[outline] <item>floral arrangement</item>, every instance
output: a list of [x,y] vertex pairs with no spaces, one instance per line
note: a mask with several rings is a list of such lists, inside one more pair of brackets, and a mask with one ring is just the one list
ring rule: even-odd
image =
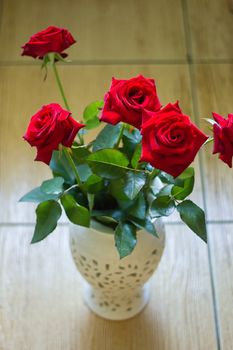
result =
[[[182,221],[206,242],[206,233],[205,216],[203,210],[187,198],[192,192],[194,184],[194,169],[190,166],[201,147],[210,141],[214,141],[213,153],[218,153],[221,160],[232,167],[233,147],[233,114],[229,114],[227,119],[213,112],[214,119],[208,119],[214,137],[207,137],[180,109],[178,102],[161,106],[154,81],[141,75],[127,80],[120,80],[113,78],[109,91],[104,95],[104,101],[96,101],[88,105],[83,112],[82,122],[76,121],[73,117],[58,74],[57,65],[59,61],[67,62],[65,50],[76,42],[67,29],[51,26],[32,36],[24,46],[22,54],[42,60],[42,66],[47,72],[48,66],[53,69],[64,104],[64,108],[57,103],[52,103],[44,106],[32,116],[24,138],[30,145],[37,148],[37,155],[35,160],[43,162],[51,168],[53,177],[22,197],[21,201],[38,202],[36,213],[37,218],[32,243],[41,241],[55,229],[63,208],[69,220],[74,224],[89,227],[93,219],[114,229],[115,244],[121,258],[130,254],[137,243],[137,230],[144,229],[150,234],[157,236],[153,223],[157,218],[170,215],[175,209],[179,212]],[[85,136],[88,131],[101,125],[105,125],[93,141],[85,144]]]

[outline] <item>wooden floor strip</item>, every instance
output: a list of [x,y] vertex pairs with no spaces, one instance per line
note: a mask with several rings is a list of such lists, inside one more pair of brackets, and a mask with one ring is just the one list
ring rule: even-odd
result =
[[221,349],[228,350],[232,350],[233,338],[233,329],[232,325],[233,313],[233,280],[232,276],[233,266],[233,224],[223,225],[213,225],[209,224],[209,240],[214,280],[215,291],[218,316],[218,321],[220,337]]

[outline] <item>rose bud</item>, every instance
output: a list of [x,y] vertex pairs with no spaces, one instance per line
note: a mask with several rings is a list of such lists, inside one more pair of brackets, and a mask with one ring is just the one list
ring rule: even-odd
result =
[[32,116],[26,132],[23,137],[31,146],[35,146],[37,149],[37,155],[35,160],[44,162],[49,165],[52,155],[53,151],[58,149],[60,143],[66,147],[71,147],[72,144],[76,135],[81,128],[86,125],[81,124],[73,119],[70,112],[63,109],[60,105],[55,103],[51,103],[42,107],[36,114]]
[[47,54],[52,52],[61,54],[64,57],[68,56],[62,52],[76,42],[69,31],[63,28],[59,28],[54,26],[49,26],[48,28],[41,31],[31,36],[28,42],[22,46],[23,49],[22,56],[26,55],[35,58],[39,57],[41,59]]
[[109,92],[105,96],[105,101],[100,120],[114,125],[121,121],[132,125],[136,127],[136,128],[140,128],[142,121],[142,111],[145,109],[151,111],[155,111],[159,110],[161,106],[157,95],[155,83],[153,79],[149,79],[140,75],[137,77],[126,80],[118,80],[113,77],[112,82]]
[[191,122],[190,118],[182,113],[177,102],[174,104],[169,104],[159,111],[157,112],[148,112],[144,111],[146,121],[142,126],[141,132],[142,136],[142,152],[141,161],[149,162],[152,166],[166,172],[175,177],[181,174],[190,164],[194,159],[202,144],[209,138]]

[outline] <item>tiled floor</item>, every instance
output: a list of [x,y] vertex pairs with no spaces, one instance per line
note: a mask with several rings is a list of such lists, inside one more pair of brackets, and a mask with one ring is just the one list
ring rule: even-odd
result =
[[20,47],[30,35],[51,24],[68,28],[78,40],[69,52],[72,63],[68,66],[60,65],[61,76],[74,114],[79,116],[88,102],[101,98],[108,87],[112,76],[128,78],[140,73],[155,78],[162,103],[179,100],[184,111],[203,127],[202,117],[211,117],[212,110],[224,115],[233,111],[233,16],[231,0],[121,0],[117,1],[97,0],[33,0],[0,0],[0,38],[1,42],[0,69],[0,332],[0,350],[7,350],[97,350],[101,349],[110,350],[197,350],[231,350],[233,346],[233,226],[233,172],[211,154],[211,146],[205,150],[195,163],[197,178],[193,198],[207,212],[209,245],[207,247],[174,217],[167,223],[167,242],[165,252],[158,270],[153,278],[153,294],[149,305],[142,314],[131,320],[119,323],[105,321],[91,314],[82,302],[80,280],[72,262],[68,247],[68,227],[62,224],[46,241],[34,246],[29,245],[35,219],[33,206],[17,202],[21,195],[49,177],[49,170],[42,164],[33,162],[34,153],[22,139],[29,117],[43,104],[54,101],[61,102],[51,73],[45,83],[37,62],[29,58],[20,57]]

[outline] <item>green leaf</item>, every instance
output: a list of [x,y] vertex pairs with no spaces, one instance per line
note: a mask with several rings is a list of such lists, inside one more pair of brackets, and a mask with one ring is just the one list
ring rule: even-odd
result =
[[104,101],[96,101],[94,102],[93,102],[86,107],[83,114],[84,121],[86,125],[86,129],[91,129],[97,127],[100,123],[98,115],[99,115],[100,110],[103,106]]
[[67,160],[65,155],[63,151],[53,151],[52,159],[51,159],[50,163],[50,167],[54,174],[54,176],[58,176],[64,178],[65,182],[71,185],[73,185],[75,182],[75,176],[73,171],[68,161]]
[[111,148],[115,147],[117,143],[121,132],[122,125],[123,124],[119,123],[116,125],[107,124],[99,134],[93,144],[93,151],[95,152],[99,150]]
[[96,218],[103,217],[108,217],[114,219],[115,222],[119,222],[121,220],[125,219],[125,215],[122,211],[118,210],[92,210],[91,215],[93,217],[98,217]]
[[55,178],[47,180],[42,183],[41,188],[42,192],[46,193],[47,194],[51,194],[58,195],[62,193],[63,192],[63,188],[64,180],[62,177],[55,177]]
[[130,163],[129,162],[127,158],[124,154],[117,150],[111,149],[102,149],[104,150],[100,150],[93,153],[87,158],[88,161],[97,162],[109,165],[114,165],[124,167],[128,167],[126,166]]
[[[172,191],[173,185],[174,184],[168,184],[170,185],[166,185],[160,189],[158,193],[157,192],[157,197],[166,196],[170,196]],[[161,183],[160,181],[160,185],[161,187]]]
[[137,145],[134,152],[132,157],[131,162],[132,167],[136,169],[138,165],[140,157],[141,157],[142,146],[141,144],[137,144]]
[[194,203],[190,200],[185,200],[177,206],[177,209],[183,222],[185,222],[189,228],[193,231],[202,239],[206,242],[207,242],[207,235],[206,230],[205,215],[204,211],[200,208]]
[[158,195],[159,191],[160,193],[161,188],[163,185],[159,177],[157,176],[155,176],[152,181],[150,186],[151,190],[152,191],[154,195]]
[[140,191],[145,184],[146,180],[146,175],[143,173],[138,173],[130,171],[126,173],[125,179],[124,192],[129,199],[134,199]]
[[42,193],[41,187],[37,187],[23,196],[19,201],[22,202],[33,202],[38,203],[43,202],[49,200],[55,200],[59,197],[57,196],[59,195],[47,194],[43,192]]
[[150,212],[153,218],[154,217],[167,216],[171,215],[175,208],[176,207],[175,204],[174,200],[172,200],[170,196],[160,196],[162,197],[157,197],[152,203],[151,205]]
[[102,190],[104,186],[104,182],[102,178],[94,174],[93,174],[89,176],[84,185],[87,191],[88,192],[94,194],[101,191]]
[[90,163],[90,165],[93,172],[102,177],[108,179],[117,179],[123,176],[125,172],[128,169],[114,165],[101,163],[95,162]]
[[75,163],[80,164],[84,162],[85,162],[86,158],[91,154],[89,150],[85,147],[87,146],[74,146],[73,144],[72,149],[72,157]]
[[57,221],[58,221],[61,215],[62,211],[60,206],[59,203],[53,200],[48,200],[50,201],[46,201],[39,204],[36,210],[37,219],[33,237],[31,243],[35,243],[40,241],[44,239],[46,237],[55,229],[57,225]]
[[72,196],[68,194],[61,196],[61,202],[64,209],[68,218],[72,223],[82,226],[89,227],[90,223],[90,214],[87,208],[82,206],[78,204]]
[[[50,168],[52,169],[54,176],[58,177],[62,177],[67,184],[72,185],[76,182],[75,175],[73,170],[70,164],[65,155],[63,150],[59,151],[54,151],[53,154],[52,158],[50,162]],[[72,157],[74,162],[81,181],[86,181],[87,178],[92,174],[91,170],[87,164],[85,162],[85,158],[91,153],[83,147],[78,147],[74,149],[72,149]]]
[[124,176],[118,179],[111,180],[110,183],[109,189],[111,194],[119,201],[126,201],[133,200],[138,194],[144,185],[146,180],[146,175],[142,172],[138,172],[128,171]]
[[38,203],[43,202],[49,200],[55,200],[59,198],[59,196],[63,191],[63,187],[64,179],[60,177],[55,177],[55,178],[44,181],[41,186],[36,188],[29,192],[25,195],[18,201],[23,202],[36,202]]
[[135,152],[138,144],[140,144],[142,136],[141,135],[139,130],[138,129],[134,129],[131,131],[127,130],[127,128],[124,128],[123,133],[122,142],[123,140],[123,151],[131,160],[133,156],[134,158],[134,153],[135,153],[135,157],[133,161],[133,162],[132,166],[136,168],[136,164],[139,150],[137,150],[136,154]]
[[115,244],[119,253],[121,259],[131,254],[135,247],[137,241],[136,238],[136,230],[134,226],[130,224],[124,223],[125,224],[119,223],[115,231]]
[[130,131],[126,129],[128,128],[124,128],[123,135],[129,140],[136,145],[137,144],[141,142],[142,137],[140,131],[137,129],[136,128]]
[[125,177],[123,175],[123,177],[111,180],[110,179],[109,186],[109,191],[112,196],[117,199],[118,203],[120,201],[127,201],[127,203],[129,203],[128,198],[124,192],[125,181]]
[[146,231],[154,236],[158,237],[158,235],[156,231],[153,223],[147,218],[143,219],[130,218],[130,221],[134,224],[139,228],[141,229],[145,229]]
[[189,167],[177,178],[175,182],[178,185],[173,186],[171,194],[178,200],[182,200],[186,198],[192,191],[194,186],[194,169],[191,167]]
[[119,151],[118,150],[110,149],[103,149],[105,150],[100,150],[91,154],[87,159],[88,162],[91,167],[96,174],[103,177],[107,178],[112,179],[118,178],[122,176],[128,168],[127,167],[129,163],[129,162],[125,155]]
[[128,210],[128,214],[139,219],[144,219],[146,215],[146,203],[145,198],[143,193],[141,191],[137,197],[133,204]]
[[89,164],[82,163],[84,164],[80,164],[76,166],[79,176],[82,182],[88,181],[87,180],[92,174],[92,172],[89,166],[87,165]]
[[111,217],[105,216],[98,216],[100,217],[95,217],[95,219],[96,221],[101,223],[105,225],[106,226],[110,227],[111,229],[115,230],[115,229],[118,224],[118,222]]
[[175,184],[175,180],[174,177],[169,174],[165,173],[166,172],[161,171],[158,176],[159,176],[159,177],[163,183],[171,184]]
[[183,180],[189,179],[189,178],[194,176],[194,169],[193,167],[189,167],[185,169],[175,180],[175,185],[181,186],[180,185],[185,181]]

